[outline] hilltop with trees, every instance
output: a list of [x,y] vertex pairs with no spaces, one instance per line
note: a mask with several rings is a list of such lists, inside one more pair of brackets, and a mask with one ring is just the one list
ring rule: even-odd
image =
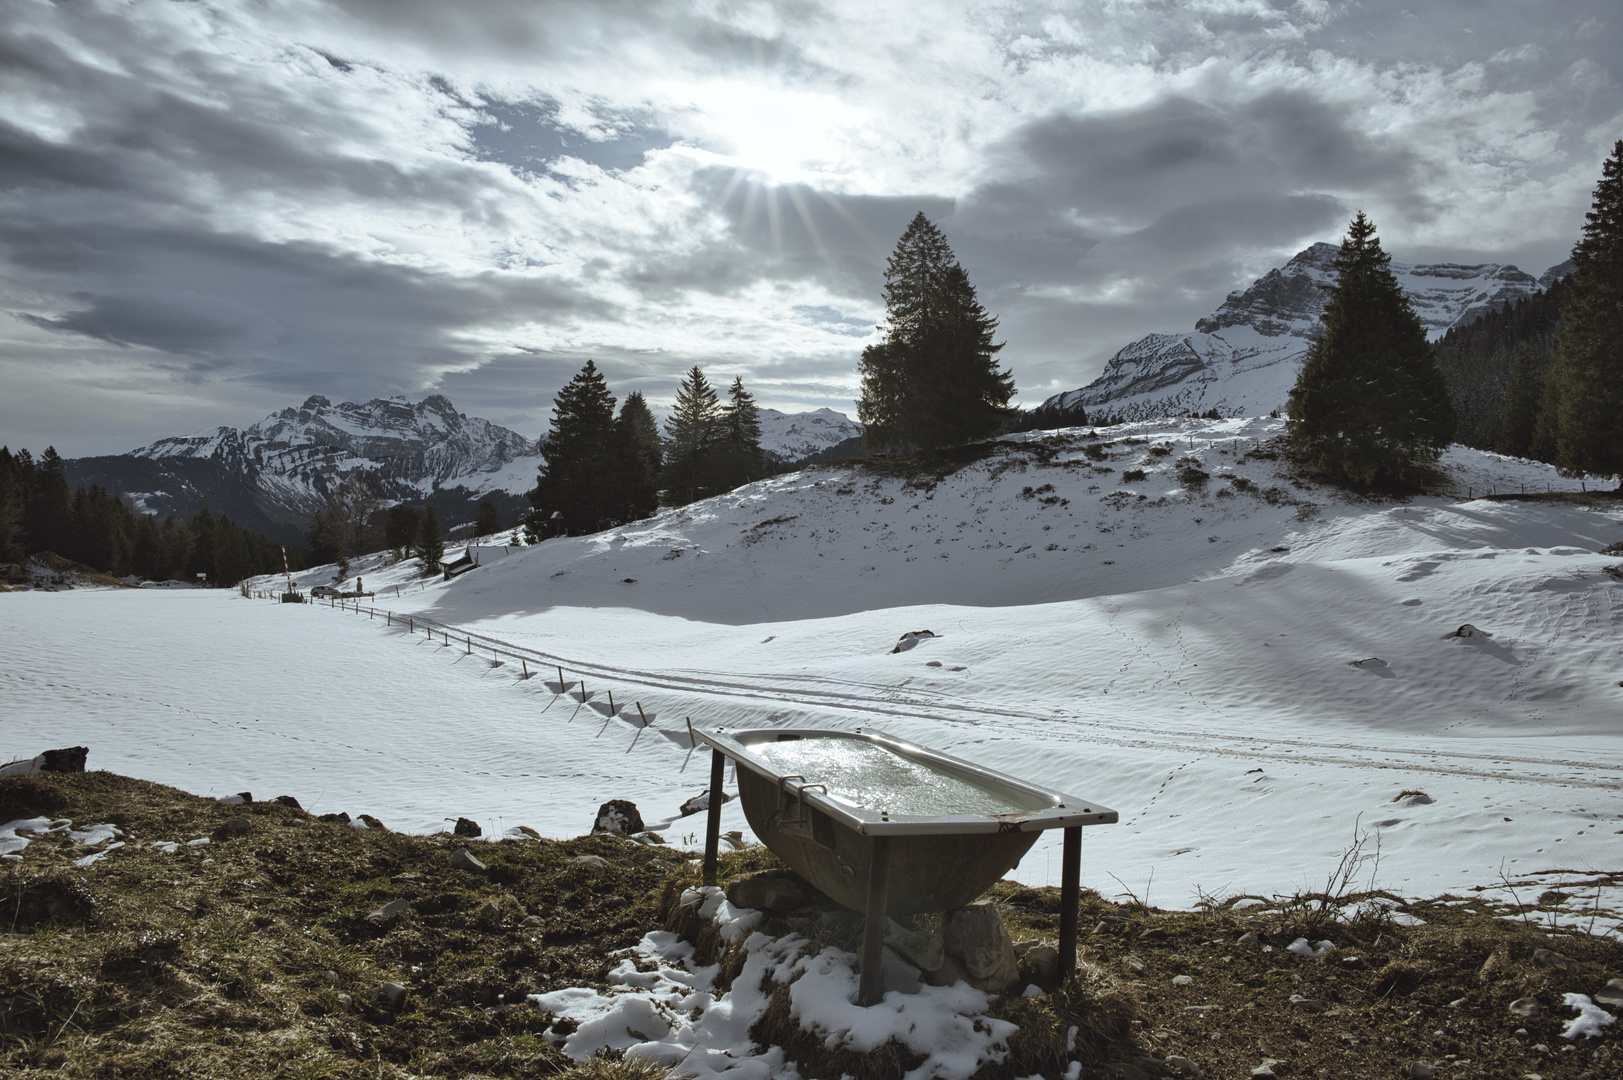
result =
[[979,303],[974,289],[940,230],[921,212],[915,216],[888,260],[883,291],[887,316],[883,340],[864,349],[859,366],[862,388],[858,415],[865,428],[865,445],[880,452],[933,451],[997,434],[1013,423],[1014,413],[1008,406],[1015,392],[1012,375],[999,367],[996,357],[1004,345],[992,342],[998,323]]
[[1374,225],[1361,210],[1352,221],[1335,262],[1336,282],[1330,289],[1329,305],[1321,317],[1325,330],[1309,351],[1290,397],[1289,436],[1295,454],[1330,479],[1362,485],[1403,481],[1415,467],[1432,464],[1452,440],[1454,425],[1449,392],[1421,323],[1390,270],[1390,256],[1382,250]]

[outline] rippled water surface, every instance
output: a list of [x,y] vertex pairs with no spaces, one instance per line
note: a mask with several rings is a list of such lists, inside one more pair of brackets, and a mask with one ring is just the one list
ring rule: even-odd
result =
[[830,797],[849,804],[898,815],[931,816],[1016,813],[1036,808],[896,754],[880,746],[858,739],[828,738],[758,744],[750,748],[783,775],[803,775],[808,782],[826,784]]

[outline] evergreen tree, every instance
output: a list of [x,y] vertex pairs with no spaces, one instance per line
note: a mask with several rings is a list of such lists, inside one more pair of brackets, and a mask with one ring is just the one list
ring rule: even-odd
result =
[[998,367],[996,356],[1003,346],[993,340],[998,321],[987,313],[941,232],[921,212],[913,219],[887,263],[884,293],[887,316],[884,340],[864,350],[859,367],[862,384],[859,417],[865,427],[865,442],[877,450],[914,448],[927,452],[994,434],[1010,423],[1013,414],[1008,405],[1015,392],[1012,374]]
[[422,513],[419,531],[416,542],[416,547],[424,576],[429,576],[441,572],[441,563],[444,557],[444,543],[439,516],[436,509],[432,503],[426,503]]
[[659,483],[663,457],[657,425],[641,392],[633,391],[625,396],[615,427],[616,449],[622,474],[617,485],[618,499],[616,517],[619,521],[635,521],[652,516],[658,509]]
[[728,490],[767,476],[770,471],[760,445],[761,432],[758,408],[753,397],[744,387],[741,376],[735,376],[727,403],[722,406],[720,418],[719,488]]
[[1337,279],[1322,317],[1324,333],[1310,348],[1291,396],[1288,430],[1294,451],[1301,459],[1333,479],[1360,484],[1400,480],[1411,467],[1434,462],[1453,437],[1453,419],[1447,387],[1419,321],[1389,268],[1390,257],[1382,250],[1372,222],[1360,211],[1352,222],[1335,262]]
[[26,489],[31,479],[17,458],[11,454],[8,447],[0,446],[0,562],[21,562],[25,556],[23,522]]
[[665,426],[664,453],[664,483],[667,500],[671,505],[684,505],[715,493],[717,456],[721,441],[721,412],[716,393],[699,367],[694,366],[679,386],[674,409]]
[[35,465],[30,457],[31,482],[25,496],[23,525],[30,553],[53,552],[65,556],[72,543],[73,527],[72,496],[65,479],[65,464],[51,445]]
[[1570,281],[1571,292],[1556,345],[1552,374],[1556,403],[1556,462],[1567,475],[1618,476],[1623,491],[1623,140],[1617,140],[1611,157],[1605,162],[1580,239],[1573,251],[1575,270]]
[[187,580],[195,582],[197,575],[203,574],[210,583],[218,583],[214,558],[215,519],[206,506],[188,522],[189,540],[185,571]]
[[501,530],[501,523],[499,511],[492,500],[484,497],[478,504],[474,528],[474,537],[484,537],[492,535]]
[[1500,413],[1498,443],[1494,448],[1503,453],[1520,457],[1531,457],[1551,354],[1532,343],[1524,341],[1514,347]]
[[336,561],[341,557],[343,548],[342,529],[327,508],[317,510],[312,516],[305,532],[305,539],[313,561],[317,566]]
[[526,531],[533,541],[556,535],[585,535],[612,526],[616,499],[613,487],[614,414],[615,402],[594,362],[590,361],[556,395],[551,427],[541,444],[542,465],[539,470],[537,487],[527,494],[534,510],[526,517]]
[[387,511],[384,530],[386,546],[394,552],[397,559],[409,558],[415,547],[421,528],[422,509],[405,504],[396,504]]

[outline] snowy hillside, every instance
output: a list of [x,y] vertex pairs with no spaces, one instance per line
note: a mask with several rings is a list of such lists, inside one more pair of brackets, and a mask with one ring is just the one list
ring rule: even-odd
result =
[[[1085,387],[1049,398],[1039,409],[1063,414],[1077,409],[1135,419],[1205,412],[1215,407],[1222,415],[1259,416],[1284,407],[1306,351],[1318,331],[1327,285],[1333,283],[1337,245],[1319,242],[1292,258],[1284,267],[1272,270],[1243,291],[1232,292],[1215,312],[1197,322],[1193,334],[1151,334],[1115,353],[1098,379]],[[1391,268],[1433,341],[1454,325],[1470,322],[1492,308],[1544,289],[1560,267],[1537,279],[1509,265],[1406,264],[1393,262]]]
[[827,408],[802,413],[786,414],[777,410],[762,408],[760,412],[761,446],[768,456],[780,463],[795,462],[862,434],[862,427],[844,415]]
[[[1623,815],[1623,697],[1615,645],[1623,631],[1622,559],[1596,552],[1623,539],[1623,506],[1483,500],[1488,492],[1577,488],[1544,466],[1456,447],[1443,460],[1452,492],[1391,503],[1350,497],[1297,478],[1273,453],[1278,421],[1158,421],[1019,436],[945,476],[830,466],[769,480],[602,535],[481,551],[481,568],[449,583],[418,578],[414,565],[359,564],[375,612],[286,606],[211,592],[8,596],[26,655],[1,675],[18,754],[72,741],[92,745],[95,764],[197,790],[323,792],[321,808],[374,813],[394,827],[430,831],[455,814],[575,836],[606,797],[632,798],[650,821],[666,819],[705,782],[687,747],[686,724],[873,726],[1119,809],[1121,824],[1086,830],[1084,882],[1115,895],[1116,879],[1159,904],[1189,904],[1195,890],[1263,893],[1317,887],[1358,835],[1381,848],[1377,885],[1412,896],[1495,884],[1500,872],[1549,884],[1565,869],[1614,866]],[[612,719],[547,690],[553,665],[626,712]],[[1052,883],[1060,862],[1045,838],[1013,876]],[[904,632],[933,632],[911,651],[892,652]],[[699,827],[685,820],[666,830],[679,842]],[[98,641],[95,663],[79,659],[83,640]],[[730,804],[724,829],[748,827]]]

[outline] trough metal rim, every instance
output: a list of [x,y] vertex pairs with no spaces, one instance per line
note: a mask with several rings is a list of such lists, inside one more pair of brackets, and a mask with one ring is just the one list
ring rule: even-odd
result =
[[1118,822],[1118,812],[1088,800],[1000,773],[872,728],[858,728],[848,731],[820,728],[753,728],[729,733],[725,728],[693,728],[695,738],[754,773],[776,784],[780,772],[754,754],[740,739],[753,736],[816,738],[844,738],[864,740],[922,762],[947,766],[990,785],[1010,787],[1049,802],[1048,808],[1003,815],[941,815],[921,816],[890,814],[836,801],[815,791],[800,789],[801,800],[861,834],[875,837],[1030,832]]

